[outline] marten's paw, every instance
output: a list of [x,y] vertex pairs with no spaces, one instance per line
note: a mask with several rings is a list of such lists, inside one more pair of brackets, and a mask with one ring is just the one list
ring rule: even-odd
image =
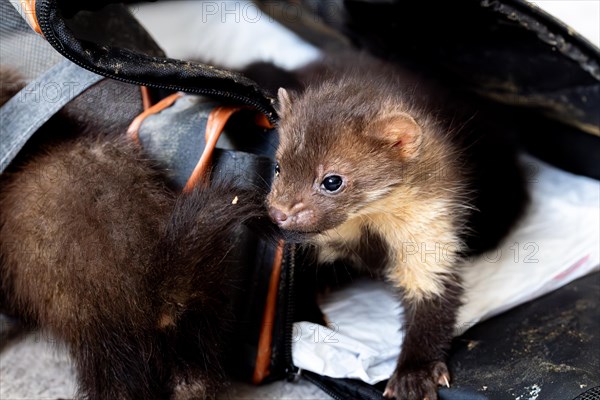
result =
[[383,395],[387,398],[401,400],[438,400],[437,389],[438,386],[444,386],[449,387],[450,382],[448,369],[446,365],[443,361],[435,361],[418,368],[402,368],[400,365],[389,380]]

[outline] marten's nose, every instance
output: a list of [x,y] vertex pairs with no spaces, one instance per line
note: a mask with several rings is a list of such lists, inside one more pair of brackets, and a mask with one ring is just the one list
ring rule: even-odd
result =
[[279,225],[284,222],[288,219],[288,217],[284,212],[279,209],[275,207],[270,207],[269,210],[269,214],[272,220]]

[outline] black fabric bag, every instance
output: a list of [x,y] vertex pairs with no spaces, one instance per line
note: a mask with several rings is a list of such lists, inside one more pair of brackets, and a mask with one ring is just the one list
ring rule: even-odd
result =
[[[350,0],[333,7],[320,7],[318,2],[305,1],[303,11],[316,16],[330,37],[343,38],[384,58],[398,60],[442,78],[451,87],[493,101],[499,110],[509,109],[519,127],[519,134],[529,152],[565,170],[600,179],[600,167],[596,160],[600,150],[600,56],[598,49],[548,15],[520,0],[445,2],[377,2]],[[531,384],[538,379],[546,399],[568,399],[587,391],[583,398],[598,398],[598,389],[589,389],[600,384],[596,371],[599,367],[597,314],[598,273],[544,298],[477,326],[456,340],[449,364],[454,374],[454,388],[440,390],[441,399],[511,399],[514,388]],[[76,64],[122,83],[147,86],[156,101],[173,91],[205,95],[224,103],[247,106],[263,114],[274,124],[277,120],[273,100],[251,81],[238,74],[191,62],[167,59],[121,3],[98,0],[88,2],[39,0],[35,2],[35,20],[48,43],[62,55]],[[247,287],[239,307],[240,349],[234,351],[237,376],[259,383],[284,378],[294,380],[299,376],[312,382],[336,399],[380,399],[384,384],[372,386],[357,381],[333,379],[297,369],[293,364],[291,352],[292,330],[297,303],[303,300],[295,272],[307,263],[293,246],[286,246],[280,271],[274,262],[277,251],[275,246],[248,239]],[[576,358],[574,369],[544,370],[532,360],[530,368],[535,373],[528,377],[511,376],[505,357],[514,342],[508,333],[499,345],[490,344],[501,327],[552,329],[552,324],[534,317],[545,309],[557,314],[573,310],[578,300],[585,300],[590,307],[580,310],[577,329],[592,338],[584,349],[575,341],[540,340],[553,349],[566,347],[564,360]],[[242,138],[245,145],[237,150],[251,151],[256,155],[244,155],[251,170],[268,179],[271,153],[276,135],[271,133],[251,139]],[[476,372],[483,361],[497,367],[498,374],[491,383]],[[222,151],[216,162],[239,161],[239,153]],[[320,40],[323,36],[307,34],[306,25],[290,26],[311,40]],[[256,359],[266,345],[268,362],[257,370]],[[465,345],[470,339],[485,342],[474,352],[468,352]],[[276,313],[266,319],[265,303],[276,303]],[[259,344],[261,330],[273,338]],[[572,355],[586,350],[585,360]],[[142,110],[139,104],[131,114],[132,118]],[[241,119],[243,132],[251,125]],[[334,46],[337,39],[326,42]],[[228,171],[239,171],[239,165]]]

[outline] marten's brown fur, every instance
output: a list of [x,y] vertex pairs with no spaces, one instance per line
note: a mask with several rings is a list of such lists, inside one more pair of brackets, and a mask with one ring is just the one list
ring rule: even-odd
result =
[[118,135],[99,135],[83,131],[62,113],[36,135],[63,137],[55,144],[38,149],[28,148],[29,155],[20,158],[2,178],[0,194],[0,298],[2,311],[16,316],[26,323],[44,330],[66,343],[77,367],[80,398],[99,400],[114,399],[189,399],[212,398],[225,381],[221,361],[232,315],[231,305],[232,287],[237,284],[235,268],[226,257],[235,244],[240,224],[264,213],[260,195],[229,184],[218,184],[179,195],[166,189],[162,174],[137,146]]
[[315,246],[321,264],[344,260],[373,274],[380,274],[400,290],[406,311],[406,334],[396,371],[387,384],[384,396],[402,399],[437,399],[437,386],[451,380],[444,360],[452,337],[461,291],[459,265],[465,254],[487,249],[497,244],[519,215],[526,198],[522,177],[516,162],[514,149],[500,137],[471,109],[458,106],[455,99],[431,88],[419,78],[363,55],[346,55],[307,68],[299,80],[306,86],[297,93],[279,90],[280,142],[277,154],[278,167],[268,202],[272,219],[284,230],[305,236],[305,240]]

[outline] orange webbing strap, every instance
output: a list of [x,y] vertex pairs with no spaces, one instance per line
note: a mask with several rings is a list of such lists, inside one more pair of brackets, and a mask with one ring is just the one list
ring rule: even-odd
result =
[[260,113],[256,113],[255,121],[256,125],[267,129],[271,129],[274,127],[273,125],[268,119],[265,114]]
[[[212,156],[218,140],[226,124],[231,116],[235,113],[248,107],[239,106],[237,107],[225,106],[218,106],[212,110],[208,117],[206,126],[205,137],[205,147],[200,159],[182,191],[188,192],[198,185],[203,185],[207,184],[207,172],[212,160]],[[258,113],[255,119],[255,123],[260,126],[266,128],[272,128],[272,124],[268,120],[264,114]]]
[[147,86],[146,86],[141,85],[140,88],[141,96],[142,100],[143,110],[146,110],[150,108],[152,104],[150,93],[150,92]]
[[157,113],[167,108],[172,105],[175,101],[183,95],[183,93],[179,92],[171,95],[163,99],[159,102],[152,106],[146,109],[132,121],[127,131],[127,135],[135,142],[139,144],[139,130],[144,120],[149,116]]
[[183,192],[188,192],[198,185],[203,185],[207,184],[207,172],[212,160],[212,156],[218,140],[225,126],[229,119],[233,114],[241,109],[241,107],[234,107],[218,106],[211,111],[207,119],[205,135],[205,147],[200,159],[197,164],[183,189]]
[[277,299],[283,256],[284,241],[280,240],[275,254],[263,316],[262,321],[254,372],[252,379],[253,383],[258,384],[262,382],[264,378],[269,375],[269,369],[271,361],[272,347],[272,341]]
[[22,9],[21,12],[26,18],[28,23],[35,32],[41,35],[43,35],[41,28],[37,20],[35,8],[35,0],[21,0],[20,5]]
[[[205,147],[201,156],[189,179],[183,189],[184,192],[188,192],[197,185],[206,183],[204,180],[212,158],[216,144],[226,124],[231,116],[238,111],[248,107],[240,106],[232,107],[224,106],[220,106],[213,109],[210,113],[207,120],[205,135]],[[180,92],[170,95],[154,105],[150,106],[150,100],[148,88],[144,86],[141,86],[142,99],[144,111],[133,120],[127,131],[127,135],[135,142],[139,144],[139,130],[144,120],[149,116],[157,113],[169,107],[178,99],[184,95]],[[261,127],[272,128],[272,125],[264,115],[259,113],[255,119],[255,123]]]

